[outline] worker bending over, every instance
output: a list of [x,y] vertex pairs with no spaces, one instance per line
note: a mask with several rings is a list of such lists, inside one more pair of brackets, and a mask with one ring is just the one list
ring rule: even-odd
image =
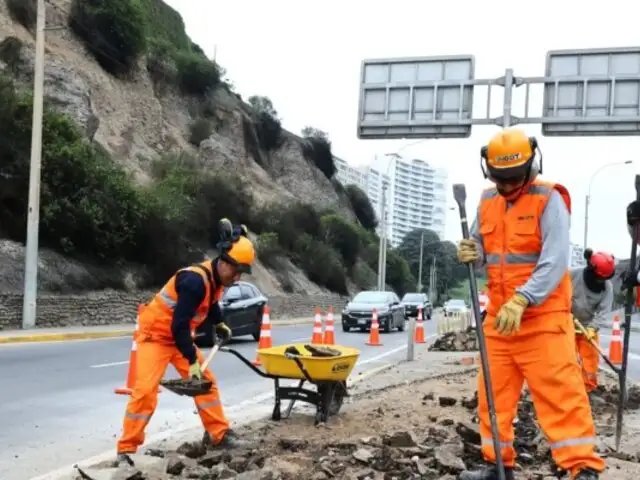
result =
[[583,268],[575,268],[571,270],[571,276],[573,292],[572,299],[572,315],[585,327],[586,335],[576,329],[576,350],[582,370],[583,379],[587,392],[592,392],[598,387],[599,352],[591,342],[599,346],[599,339],[598,328],[594,321],[610,313],[613,305],[613,286],[611,280],[615,272],[615,260],[612,255],[601,252],[593,253],[591,249],[586,249],[584,255],[587,265]]
[[117,445],[118,460],[134,465],[128,454],[133,454],[144,441],[144,431],[156,407],[159,386],[169,364],[173,365],[183,378],[205,378],[213,383],[209,393],[194,398],[205,432],[204,441],[217,446],[240,446],[244,444],[231,431],[223,410],[215,378],[209,369],[201,371],[202,355],[193,342],[192,332],[209,317],[218,334],[224,339],[231,338],[231,330],[222,320],[221,310],[218,303],[225,288],[238,281],[242,273],[250,273],[256,256],[252,243],[246,236],[246,226],[236,227],[235,231],[227,218],[220,221],[221,241],[218,245],[221,253],[217,258],[179,270],[163,287],[144,308],[139,317],[138,331],[136,335],[138,361],[136,381],[126,409],[122,435]]
[[[475,222],[471,228],[471,239],[460,241],[457,254],[461,262],[487,266],[489,302],[483,328],[486,338],[488,360],[493,386],[502,457],[508,480],[514,480],[515,457],[513,425],[522,388],[525,380],[531,393],[540,425],[547,437],[554,460],[559,467],[570,472],[571,478],[577,480],[596,480],[605,467],[604,461],[594,452],[596,435],[588,399],[575,353],[574,325],[571,315],[571,282],[568,270],[569,257],[570,196],[564,186],[536,179],[542,167],[536,158],[537,142],[518,129],[506,129],[493,137],[489,144],[481,150],[481,164],[483,172],[496,186],[483,191]],[[459,480],[498,480],[496,461],[482,370],[478,378],[480,428],[483,457],[490,465],[482,469],[464,471],[458,476]]]

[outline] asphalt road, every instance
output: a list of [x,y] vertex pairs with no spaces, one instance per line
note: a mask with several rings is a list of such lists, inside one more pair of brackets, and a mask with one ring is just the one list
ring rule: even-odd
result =
[[[4,345],[0,349],[0,480],[24,480],[113,449],[121,430],[122,418],[128,397],[114,394],[112,389],[125,383],[131,344],[130,338]],[[212,368],[218,379],[224,405],[229,408],[253,398],[268,397],[274,383],[257,375],[232,355],[221,352],[213,359]],[[361,349],[361,355],[353,375],[406,356],[407,332],[382,334],[383,346],[365,346],[369,334],[357,332],[343,333],[337,324],[336,343]],[[187,419],[192,422],[195,413],[192,400],[163,390],[159,397],[159,405],[147,430],[147,436],[178,427]],[[312,325],[276,328],[272,330],[274,344],[310,341]],[[253,360],[257,343],[248,338],[235,340],[231,346]],[[427,335],[435,334],[435,322],[427,321]],[[178,377],[171,366],[166,377]]]

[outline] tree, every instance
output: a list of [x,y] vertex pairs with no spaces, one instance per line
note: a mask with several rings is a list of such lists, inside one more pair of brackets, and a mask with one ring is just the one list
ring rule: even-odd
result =
[[262,96],[253,95],[248,98],[249,104],[259,113],[266,113],[270,115],[274,119],[278,119],[278,114],[273,105],[272,101],[268,97]]
[[345,186],[345,190],[353,210],[363,228],[369,231],[374,231],[378,224],[375,212],[368,197],[365,192],[356,185],[352,185]]
[[318,139],[327,142],[329,141],[327,133],[319,129],[310,126],[306,126],[301,131],[303,138],[310,139]]
[[408,263],[411,272],[417,280],[419,271],[420,251],[422,236],[424,231],[423,246],[422,285],[428,289],[430,277],[429,272],[435,258],[437,284],[433,286],[437,292],[443,292],[448,287],[454,287],[466,278],[466,269],[457,261],[455,244],[447,241],[441,241],[436,233],[427,229],[415,229],[407,234],[398,248],[398,252]]

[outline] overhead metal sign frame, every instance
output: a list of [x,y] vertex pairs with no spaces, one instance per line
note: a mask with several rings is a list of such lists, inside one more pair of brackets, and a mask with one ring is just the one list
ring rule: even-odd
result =
[[[496,125],[504,127],[521,124],[541,124],[543,135],[559,137],[594,136],[640,136],[640,47],[621,47],[572,50],[555,50],[547,52],[545,74],[541,77],[519,77],[508,67],[503,76],[491,79],[474,79],[475,60],[472,55],[397,58],[363,60],[361,70],[357,133],[359,139],[413,139],[466,138],[470,136],[472,125]],[[531,85],[543,85],[542,116],[529,116],[530,89]],[[473,116],[474,89],[478,86],[488,87],[485,116]],[[490,117],[491,94],[493,86],[503,87],[502,116]],[[513,89],[524,86],[525,92],[524,116],[518,117],[512,113]]]

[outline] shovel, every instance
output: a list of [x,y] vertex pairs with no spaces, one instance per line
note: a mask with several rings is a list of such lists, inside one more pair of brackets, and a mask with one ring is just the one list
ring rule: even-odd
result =
[[602,350],[598,344],[593,339],[589,338],[589,335],[586,329],[578,319],[574,317],[574,322],[575,326],[585,338],[587,338],[590,343],[597,351],[601,357],[616,374],[620,375],[620,369],[610,361],[606,354]]
[[[199,379],[195,377],[188,379],[181,379],[161,380],[160,385],[168,390],[181,396],[195,397],[209,393],[212,386],[212,381],[203,378]],[[219,341],[215,343],[206,359],[201,365],[201,371],[204,372],[211,361],[220,348],[221,344]]]

